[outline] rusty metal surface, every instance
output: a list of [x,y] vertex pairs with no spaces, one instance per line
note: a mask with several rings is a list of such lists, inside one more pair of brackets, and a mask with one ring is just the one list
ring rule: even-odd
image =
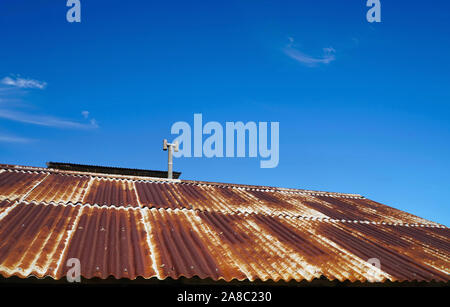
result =
[[93,204],[122,207],[133,207],[195,209],[206,211],[254,213],[263,213],[273,215],[285,215],[346,220],[362,220],[391,223],[397,223],[438,224],[399,210],[375,202],[364,198],[341,195],[335,193],[331,196],[326,194],[260,189],[245,187],[225,186],[180,182],[150,181],[101,178],[86,175],[82,176],[78,175],[51,173],[14,171],[8,170],[0,174],[0,192],[0,199],[13,199],[26,196],[25,201],[75,203],[79,202]]
[[139,207],[137,200],[134,185],[132,181],[124,180],[118,180],[104,179],[92,178],[90,184],[90,186],[83,201],[84,203],[113,206],[135,207]]
[[[155,277],[160,279],[198,276],[202,278],[250,280],[310,280],[324,276],[330,280],[371,281],[437,280],[449,281],[450,233],[448,228],[419,227],[325,221],[258,214],[236,214],[179,209],[140,209],[90,206],[86,205],[54,205],[19,203],[0,222],[0,273],[6,277],[13,275],[24,277],[32,275],[40,277],[49,276],[58,279],[67,275],[67,259],[78,258],[81,264],[81,275],[86,278],[113,276],[117,278]],[[382,269],[377,269],[368,262],[369,258],[379,258]]]
[[[338,244],[354,255],[362,259],[376,258],[380,260],[382,270],[399,280],[433,280],[444,281],[449,280],[450,268],[449,264],[450,258],[450,254],[448,250],[450,243],[450,233],[448,229],[443,229],[441,236],[434,233],[427,228],[423,229],[419,227],[401,226],[393,226],[377,225],[362,223],[350,223],[336,223],[331,226],[325,223],[320,223],[320,232],[330,239]],[[407,233],[415,233],[412,238],[405,235]],[[447,248],[442,248],[443,245],[447,245]]]
[[4,212],[10,207],[13,205],[13,202],[12,202],[8,200],[2,200],[4,201],[0,201],[0,218],[3,213]]
[[[251,186],[225,185],[190,182],[147,181],[106,178],[87,174],[49,173],[36,169],[25,170],[4,167],[0,173],[0,274],[5,277],[15,275],[24,278],[29,276],[63,278],[67,273],[67,261],[72,258],[80,259],[81,275],[86,278],[134,278],[139,277],[160,279],[198,276],[204,278],[231,280],[310,280],[322,277],[344,281],[401,281],[425,280],[450,281],[450,230],[446,227],[361,197],[345,194],[262,188]],[[380,270],[367,261],[372,258],[379,259],[381,266]]]
[[[96,277],[105,278],[109,277],[134,279],[138,276],[142,276],[148,278],[154,276],[153,266],[150,254],[150,248],[147,242],[147,234],[144,223],[142,221],[142,213],[138,210],[130,210],[101,207],[96,207],[84,206],[80,214],[62,261],[62,263],[67,263],[67,259],[74,258],[79,259],[81,264],[81,273],[83,277],[90,278]],[[68,267],[63,265],[60,274],[66,275]]]
[[273,215],[285,215],[346,220],[360,220],[391,223],[438,224],[385,205],[360,197],[335,194],[331,196],[324,194],[249,188],[243,188],[202,184],[137,181],[135,185],[137,194],[141,205],[148,208],[196,209],[204,211],[255,213],[263,213]]
[[1,217],[0,224],[0,272],[5,278],[14,275],[25,278],[31,275],[38,277],[50,276],[54,278],[58,278],[57,271],[59,267],[61,255],[65,248],[65,242],[70,234],[70,230],[74,224],[80,207],[43,205],[21,204],[15,204],[6,216]]
[[111,275],[117,278],[128,278],[133,279],[137,276],[149,277],[154,276],[150,254],[146,239],[147,234],[141,221],[142,217],[139,211],[119,209],[113,209],[85,206],[32,204],[20,203],[15,206],[11,212],[0,220],[0,273],[6,277],[13,275],[24,277],[32,276],[43,277],[48,276],[58,279],[67,273],[67,260],[71,258],[79,258],[81,265],[81,273],[83,277],[90,278],[95,277],[106,278]]
[[25,200],[27,201],[46,202],[61,202],[65,203],[69,202],[76,203],[82,201],[87,189],[90,178],[87,176],[75,176],[64,174],[49,174],[44,180],[29,193]]
[[59,172],[47,173],[19,169],[3,168],[4,172],[0,173],[0,178],[6,178],[0,186],[0,199],[14,199],[19,196],[27,195],[23,200],[41,202],[85,203],[121,207],[133,207],[195,209],[206,211],[254,213],[263,213],[273,215],[285,215],[346,220],[360,220],[391,223],[427,224],[440,225],[435,223],[385,205],[364,198],[355,194],[346,194],[319,192],[300,190],[246,186],[219,184],[215,183],[211,184],[185,181],[176,182],[153,180],[143,180],[104,178],[88,174],[81,175],[68,172]]
[[25,196],[29,192],[33,189],[36,184],[38,183],[48,175],[47,173],[31,171],[14,171],[6,170],[0,173],[0,199],[7,199],[11,200]]

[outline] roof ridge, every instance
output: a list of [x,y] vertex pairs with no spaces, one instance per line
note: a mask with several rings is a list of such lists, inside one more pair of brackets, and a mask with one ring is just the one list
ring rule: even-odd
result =
[[125,175],[98,173],[85,172],[53,169],[36,167],[4,164],[0,164],[0,169],[4,169],[16,171],[35,171],[60,174],[66,174],[76,176],[83,176],[101,178],[106,178],[114,180],[126,180],[137,181],[158,182],[167,183],[190,184],[194,184],[200,186],[213,186],[233,188],[242,188],[248,190],[262,190],[270,192],[301,193],[300,194],[304,193],[310,195],[315,195],[335,197],[354,198],[364,198],[361,194],[348,193],[332,192],[313,190],[293,188],[288,188],[268,186],[249,185],[245,184],[226,183],[205,181],[187,180],[173,179],[153,177],[148,177]]

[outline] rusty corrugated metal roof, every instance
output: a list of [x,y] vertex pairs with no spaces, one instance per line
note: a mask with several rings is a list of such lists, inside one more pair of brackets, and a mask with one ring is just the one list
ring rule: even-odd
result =
[[[14,275],[24,278],[29,276],[63,278],[67,272],[67,260],[74,257],[80,260],[82,277],[109,277],[134,279],[138,277],[161,279],[198,276],[215,280],[310,280],[324,276],[330,280],[371,281],[414,281],[449,281],[450,267],[450,230],[444,226],[364,198],[356,194],[345,194],[229,184],[103,175],[3,165],[0,169],[0,274],[6,277]],[[376,268],[367,261],[372,258],[380,259],[381,269]]]

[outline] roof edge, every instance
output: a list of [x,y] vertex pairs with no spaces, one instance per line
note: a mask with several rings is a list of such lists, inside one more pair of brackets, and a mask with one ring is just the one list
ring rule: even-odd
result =
[[343,197],[358,198],[366,198],[360,194],[350,193],[329,192],[327,191],[313,190],[293,188],[287,188],[270,186],[266,186],[242,184],[219,182],[207,181],[172,179],[158,177],[140,176],[113,174],[78,171],[39,167],[4,164],[0,164],[0,168],[9,169],[28,171],[40,171],[52,173],[57,173],[78,175],[82,176],[83,175],[115,179],[143,181],[156,181],[180,183],[191,184],[216,186],[221,187],[230,187],[247,189],[268,190],[287,192],[306,193],[314,195]]

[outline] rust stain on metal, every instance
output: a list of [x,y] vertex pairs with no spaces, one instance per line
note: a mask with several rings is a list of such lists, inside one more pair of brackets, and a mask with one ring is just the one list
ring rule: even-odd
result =
[[154,257],[157,259],[157,267],[161,278],[171,277],[176,279],[182,276],[188,277],[198,276],[201,278],[209,277],[216,280],[221,276],[222,271],[216,261],[216,258],[211,255],[211,251],[208,247],[208,241],[205,242],[204,236],[197,232],[194,227],[195,223],[195,213],[190,211],[170,211],[153,209],[145,211],[147,215],[147,220],[151,227],[152,244],[157,252]]
[[6,200],[2,200],[4,201],[0,201],[0,220],[2,215],[2,211],[3,212],[9,208],[11,205],[12,207],[13,202]]
[[[148,278],[155,275],[152,267],[152,263],[150,253],[150,248],[147,244],[146,238],[147,234],[141,221],[142,217],[141,212],[137,210],[113,209],[95,207],[83,207],[83,211],[80,219],[75,228],[62,263],[66,263],[68,259],[75,258],[80,260],[82,276],[88,278],[99,277],[104,279],[110,276],[117,278],[125,278],[134,279],[138,276],[142,276]],[[66,274],[69,268],[66,266],[62,266],[62,275]]]
[[89,189],[86,194],[83,200],[84,203],[103,205],[121,207],[119,206],[130,207],[139,207],[136,197],[134,183],[130,181],[126,180],[117,180],[103,179],[93,178]]
[[429,224],[430,221],[392,207],[373,201],[369,199],[345,199],[345,201],[351,203],[355,207],[361,210],[369,210],[375,213],[376,216],[368,220],[375,220],[387,222],[398,223],[408,223],[415,224],[413,223],[424,224]]
[[[0,168],[0,274],[5,277],[14,275],[24,278],[32,275],[40,277],[64,278],[68,271],[67,260],[73,258],[80,259],[82,277],[123,278],[134,279],[138,277],[163,279],[196,276],[218,280],[310,280],[324,276],[330,280],[373,281],[435,280],[450,281],[450,230],[446,227],[370,200],[347,194],[309,192],[300,190],[192,182],[147,181],[130,179],[99,178],[93,175],[54,171],[49,174],[35,168],[16,169],[12,166]],[[376,257],[382,265],[380,269],[373,266],[368,260]]]
[[27,197],[25,201],[48,202],[54,202],[58,203],[61,202],[66,203],[70,202],[75,203],[82,201],[87,189],[90,178],[87,176],[74,176],[63,174],[50,174],[35,188],[31,192]]
[[30,172],[5,170],[7,171],[0,173],[0,199],[7,199],[11,200],[19,198],[25,195],[32,190],[36,183],[43,179],[47,174],[40,172]]
[[73,224],[78,211],[81,207],[44,205],[26,204],[21,203],[9,212],[0,222],[0,271],[3,276],[7,277],[14,275],[21,277],[26,277],[32,275],[39,277],[50,276],[54,278],[58,278],[56,271],[60,255],[65,245],[65,239],[67,236],[67,230]]

